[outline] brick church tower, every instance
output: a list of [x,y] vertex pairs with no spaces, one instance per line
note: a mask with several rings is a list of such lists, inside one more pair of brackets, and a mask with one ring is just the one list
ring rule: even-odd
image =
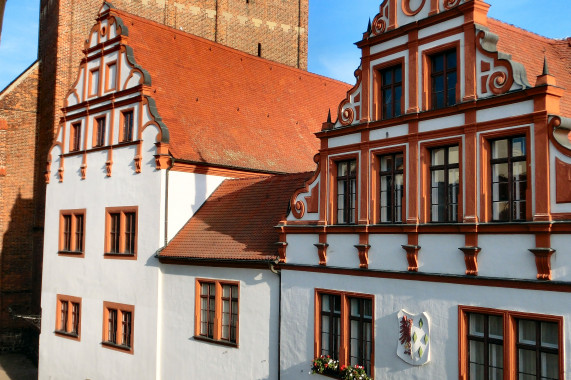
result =
[[[0,348],[15,344],[10,342],[10,334],[27,324],[7,311],[15,305],[22,314],[39,315],[42,264],[45,187],[44,173],[47,156],[60,120],[64,97],[73,84],[82,56],[83,44],[104,0],[40,0],[40,28],[38,61],[0,93],[0,195],[1,211],[0,220],[0,258],[3,263],[0,268]],[[204,38],[277,62],[305,70],[307,66],[307,50],[308,0],[111,0],[113,6],[131,13]],[[1,11],[7,0],[0,0]]]

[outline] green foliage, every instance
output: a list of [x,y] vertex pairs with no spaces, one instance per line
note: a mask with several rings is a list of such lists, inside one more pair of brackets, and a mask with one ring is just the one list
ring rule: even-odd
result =
[[325,356],[322,355],[312,361],[312,374],[316,373],[325,375],[345,380],[372,380],[366,373],[364,367],[358,365],[350,366],[343,365],[339,367],[339,361],[331,358],[329,355]]

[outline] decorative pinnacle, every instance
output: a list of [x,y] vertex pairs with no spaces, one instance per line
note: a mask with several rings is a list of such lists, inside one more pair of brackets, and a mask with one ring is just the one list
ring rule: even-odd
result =
[[372,31],[371,19],[369,18],[367,30],[367,35],[371,35],[370,34]]
[[328,114],[327,123],[331,123],[330,124],[332,123],[331,118],[331,111],[329,108]]
[[542,75],[550,75],[546,56],[544,56],[544,62]]

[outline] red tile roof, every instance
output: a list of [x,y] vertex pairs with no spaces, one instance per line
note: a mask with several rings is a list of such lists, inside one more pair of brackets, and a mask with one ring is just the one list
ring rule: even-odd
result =
[[294,174],[244,179],[225,180],[179,232],[159,254],[160,258],[231,260],[275,260],[277,256],[278,229],[274,228],[281,220],[285,219],[290,199],[295,190],[301,188],[313,173],[306,172]]
[[499,36],[499,40],[497,46],[498,50],[512,55],[513,60],[521,63],[525,66],[529,83],[533,86],[535,84],[537,76],[542,74],[543,69],[544,55],[547,59],[550,74],[554,76],[559,87],[565,88],[565,93],[561,101],[561,114],[568,117],[571,116],[571,38],[559,40],[546,38],[530,32],[494,19],[488,18],[488,25],[491,31]]
[[121,18],[130,31],[126,44],[133,48],[135,61],[151,74],[153,95],[159,113],[170,132],[170,152],[176,159],[240,168],[278,172],[302,172],[316,169],[313,157],[319,148],[319,141],[314,135],[326,119],[329,108],[335,110],[350,88],[348,84],[256,57],[125,12],[113,9],[110,13]]

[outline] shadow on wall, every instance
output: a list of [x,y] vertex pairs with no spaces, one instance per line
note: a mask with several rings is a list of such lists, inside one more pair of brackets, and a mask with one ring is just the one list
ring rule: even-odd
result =
[[33,244],[32,234],[33,228],[34,203],[32,199],[23,199],[20,193],[13,204],[7,228],[2,238],[2,247],[0,259],[0,353],[13,352],[22,352],[37,357],[37,344],[39,331],[29,320],[14,315],[27,316],[32,312],[31,304],[32,298],[32,266]]

